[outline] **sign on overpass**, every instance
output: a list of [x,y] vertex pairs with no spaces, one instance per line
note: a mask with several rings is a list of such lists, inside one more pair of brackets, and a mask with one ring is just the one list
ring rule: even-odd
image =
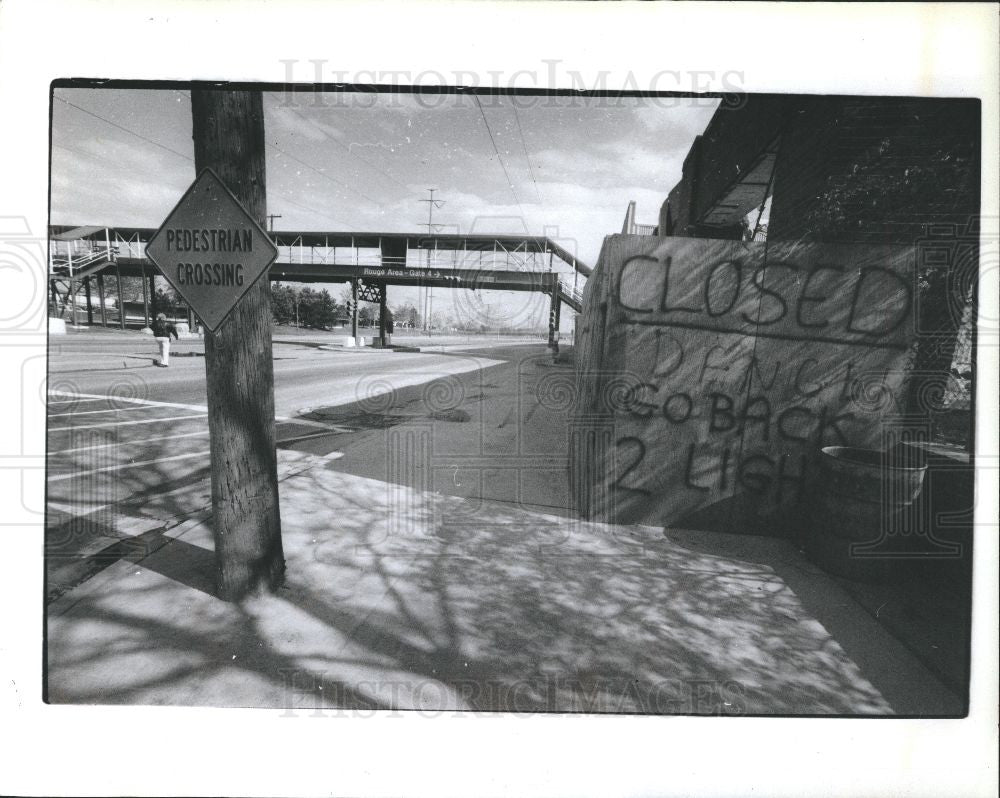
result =
[[[270,279],[274,281],[283,280],[303,282],[328,282],[347,281],[357,278],[373,283],[379,282],[392,285],[413,285],[458,288],[509,290],[551,292],[558,281],[559,275],[553,272],[516,271],[479,268],[410,268],[358,265],[318,264],[302,264],[277,262],[270,268]],[[130,265],[132,261],[121,261],[125,266]]]
[[267,235],[211,169],[205,168],[146,245],[146,254],[160,269],[166,279],[190,306],[209,330],[214,332],[255,282],[264,275],[277,256],[277,249]]

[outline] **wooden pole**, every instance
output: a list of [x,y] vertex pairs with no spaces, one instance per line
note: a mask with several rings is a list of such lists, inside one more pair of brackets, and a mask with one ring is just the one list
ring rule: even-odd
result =
[[[246,293],[225,322],[215,333],[206,333],[205,350],[210,438],[213,515],[218,595],[233,602],[252,593],[275,590],[283,580],[285,566],[282,548],[276,463],[270,297],[269,281],[265,275]],[[195,162],[196,172],[210,166],[261,226],[266,218],[264,123],[262,95],[259,91],[199,89],[191,90]]]

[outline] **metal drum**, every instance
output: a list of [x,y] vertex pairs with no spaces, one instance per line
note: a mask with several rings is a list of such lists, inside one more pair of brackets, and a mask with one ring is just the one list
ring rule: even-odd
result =
[[857,580],[881,580],[889,575],[894,541],[913,532],[915,502],[922,488],[926,467],[911,450],[903,446],[889,452],[841,446],[831,446],[822,448],[810,491],[811,498],[804,538],[806,552],[816,564],[831,573]]

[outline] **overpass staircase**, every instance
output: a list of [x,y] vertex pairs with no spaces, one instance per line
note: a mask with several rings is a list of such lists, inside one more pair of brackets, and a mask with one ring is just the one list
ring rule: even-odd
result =
[[578,313],[582,312],[583,293],[560,280],[558,284],[558,299]]
[[93,245],[82,252],[75,252],[75,246],[68,246],[63,252],[53,251],[50,257],[49,280],[53,293],[57,296],[61,293],[61,307],[60,316],[64,316],[67,309],[76,305],[77,297],[88,278],[99,274],[106,268],[115,264],[117,256],[117,248],[111,246]]

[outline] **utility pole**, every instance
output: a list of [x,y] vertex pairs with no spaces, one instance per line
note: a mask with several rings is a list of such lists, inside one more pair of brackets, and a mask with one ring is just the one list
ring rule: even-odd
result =
[[[248,290],[216,332],[206,332],[205,351],[211,460],[211,482],[218,593],[224,600],[238,600],[252,593],[273,591],[282,583],[285,567],[281,537],[276,461],[270,292],[266,275]],[[209,166],[259,225],[266,219],[265,147],[262,92],[193,88],[191,94],[195,166],[197,174]]]
[[[428,237],[432,236],[435,231],[443,225],[433,225],[433,209],[442,207],[447,202],[434,199],[435,188],[428,188],[429,199],[423,199],[419,202],[424,202],[428,204],[428,221],[426,225],[428,229]],[[430,320],[429,315],[432,308],[432,286],[425,286],[423,304],[424,330],[428,331]],[[431,250],[427,249],[427,269],[430,270],[431,266]]]
[[274,219],[278,218],[282,218],[282,215],[278,214],[268,214],[266,218],[267,218],[268,222],[268,228],[267,228],[269,232],[273,232],[274,228],[273,225]]

